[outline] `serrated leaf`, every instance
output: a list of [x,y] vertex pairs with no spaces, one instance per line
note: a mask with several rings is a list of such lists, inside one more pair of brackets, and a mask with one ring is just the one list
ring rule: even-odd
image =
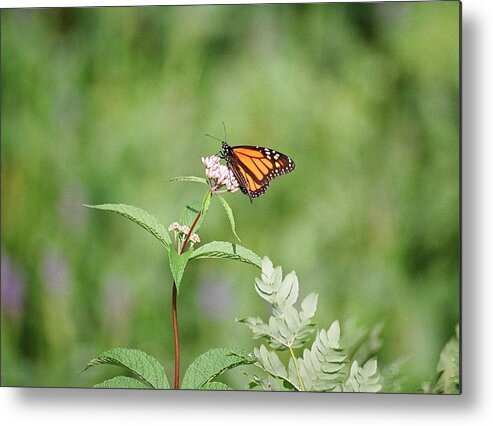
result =
[[184,376],[182,384],[182,389],[200,389],[207,383],[211,382],[217,376],[226,371],[241,365],[252,363],[253,361],[246,352],[240,349],[233,349],[217,348],[210,350],[196,358],[188,368]]
[[221,382],[211,382],[204,384],[201,389],[206,390],[233,390],[232,388],[225,384]]
[[141,381],[150,387],[158,389],[169,389],[169,384],[165,374],[164,369],[156,359],[142,351],[134,349],[118,348],[108,350],[104,351],[88,363],[84,371],[93,366],[105,364],[124,367],[137,377]]
[[184,181],[191,182],[202,183],[208,185],[206,179],[200,177],[190,176],[181,176],[177,177],[171,178],[169,180],[170,182],[177,181]]
[[177,288],[177,292],[179,292],[180,286],[186,266],[191,255],[192,251],[190,250],[186,251],[180,255],[172,248],[169,252],[169,263],[171,272]]
[[149,232],[161,242],[168,250],[171,243],[169,235],[166,228],[156,217],[142,209],[133,206],[122,204],[104,204],[102,205],[85,205],[85,207],[107,211],[110,211],[119,214],[137,224]]
[[104,381],[94,386],[95,388],[120,389],[150,389],[151,387],[134,378],[123,376],[117,376]]
[[231,208],[224,198],[222,196],[218,195],[218,197],[224,209],[225,210],[230,223],[231,229],[235,237],[241,242],[241,241],[236,232],[235,225],[235,220],[233,214],[233,212]]
[[192,252],[190,259],[217,258],[237,260],[261,268],[261,258],[251,250],[236,244],[222,241],[214,241],[209,243],[208,243],[201,246]]

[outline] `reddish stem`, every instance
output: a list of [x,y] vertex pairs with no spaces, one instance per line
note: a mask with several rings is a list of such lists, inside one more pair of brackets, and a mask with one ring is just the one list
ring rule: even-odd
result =
[[179,253],[181,255],[185,250],[187,244],[199,219],[201,215],[201,211],[199,211],[194,221],[191,226],[189,231],[184,240]]
[[[172,300],[172,318],[173,328],[174,348],[175,366],[174,385],[174,389],[179,389],[179,367],[180,363],[179,340],[178,328],[177,305],[177,287],[175,281],[173,281]],[[179,254],[180,256],[184,252],[188,242],[198,221],[200,217],[202,212],[199,211],[186,236],[180,249]]]
[[173,280],[172,303],[172,318],[173,326],[174,348],[175,368],[174,385],[174,389],[179,389],[179,363],[180,365],[179,358],[180,358],[179,353],[179,338],[178,331],[177,308],[177,289],[176,284]]

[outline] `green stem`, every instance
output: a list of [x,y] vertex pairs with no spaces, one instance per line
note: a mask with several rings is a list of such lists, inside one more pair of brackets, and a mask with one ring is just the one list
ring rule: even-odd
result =
[[305,389],[301,376],[296,358],[293,351],[291,346],[288,346],[292,359],[294,363],[298,378],[300,385],[300,389],[301,391],[305,391]]

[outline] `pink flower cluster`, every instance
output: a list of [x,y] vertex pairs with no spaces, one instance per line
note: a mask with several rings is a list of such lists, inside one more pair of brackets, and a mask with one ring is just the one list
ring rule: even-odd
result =
[[207,177],[213,181],[216,189],[224,185],[229,192],[234,192],[238,190],[239,186],[237,181],[233,173],[227,166],[220,164],[220,158],[217,156],[212,156],[210,157],[202,157],[202,162],[206,167],[205,173]]
[[[179,224],[178,222],[174,222],[169,225],[168,231],[173,231],[178,232],[179,236],[181,234],[185,239],[189,232],[190,232],[190,228],[188,226]],[[192,243],[199,243],[200,241],[198,234],[194,233],[190,236],[189,241]]]

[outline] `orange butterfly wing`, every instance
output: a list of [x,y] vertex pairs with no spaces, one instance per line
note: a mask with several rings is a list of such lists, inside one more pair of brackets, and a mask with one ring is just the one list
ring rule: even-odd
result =
[[271,180],[278,176],[291,172],[295,167],[295,163],[290,157],[269,148],[253,146],[236,146],[230,148],[231,154],[228,159],[228,166],[233,172],[243,193],[247,195],[250,199],[257,197],[263,194],[269,186]]

